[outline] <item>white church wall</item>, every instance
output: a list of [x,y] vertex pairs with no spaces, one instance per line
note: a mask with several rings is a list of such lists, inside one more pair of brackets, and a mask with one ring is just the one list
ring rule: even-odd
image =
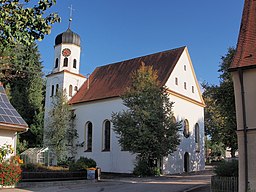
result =
[[[170,100],[174,102],[173,112],[177,122],[181,121],[182,127],[180,133],[181,142],[177,149],[173,154],[168,156],[164,158],[164,164],[163,170],[165,174],[176,173],[180,173],[184,172],[184,156],[186,152],[189,154],[189,171],[194,171],[203,170],[205,166],[204,159],[204,118],[203,120],[204,112],[203,107],[196,105],[192,102],[186,101],[181,98],[174,96],[170,96]],[[196,151],[195,132],[195,126],[197,122],[199,126],[199,139],[200,139],[198,152]],[[185,118],[189,123],[189,128],[190,136],[186,139],[183,134],[184,127],[183,127]]]
[[166,86],[170,88],[170,90],[175,91],[173,92],[179,93],[183,95],[193,99],[201,103],[201,99],[200,94],[198,91],[199,87],[196,86],[198,86],[197,81],[193,67],[188,52],[187,48],[186,48],[181,55],[166,84]]
[[110,151],[103,151],[103,122],[106,120],[111,120],[111,113],[116,112],[122,111],[125,107],[122,103],[122,101],[119,97],[114,99],[108,99],[100,101],[74,105],[73,108],[75,109],[76,119],[76,125],[78,132],[79,137],[77,142],[81,143],[85,141],[85,124],[89,121],[93,124],[92,133],[93,140],[92,143],[92,152],[84,152],[85,147],[78,147],[76,158],[82,156],[94,159],[97,163],[97,165],[101,168],[103,172],[112,172],[129,173],[133,171],[134,162],[135,156],[130,153],[126,151],[122,151],[118,141],[117,135],[113,131],[113,127],[111,122],[111,136]]
[[[93,133],[92,152],[84,152],[85,148],[80,146],[78,149],[77,158],[84,156],[94,159],[104,172],[114,172],[129,173],[133,170],[135,159],[135,155],[132,155],[128,152],[119,150],[122,148],[120,148],[117,137],[112,130],[111,135],[111,150],[108,152],[102,152],[103,133],[102,135],[103,127],[103,123],[106,119],[110,121],[112,112],[122,111],[125,107],[122,103],[121,99],[110,99],[102,101],[94,102],[84,104],[76,105],[74,107],[76,115],[76,127],[77,127],[79,136],[78,143],[82,143],[85,139],[85,126],[88,121],[92,122],[93,126]],[[178,173],[184,172],[184,156],[185,152],[189,152],[190,164],[190,171],[196,171],[204,169],[204,135],[203,112],[203,108],[192,103],[177,97],[171,97],[171,101],[175,101],[173,110],[177,121],[187,119],[189,122],[190,137],[186,139],[183,135],[183,126],[180,132],[181,139],[181,143],[176,152],[168,157],[164,158],[163,170],[165,174]],[[200,132],[200,148],[199,153],[195,151],[196,147],[194,130],[196,122],[199,124]]]

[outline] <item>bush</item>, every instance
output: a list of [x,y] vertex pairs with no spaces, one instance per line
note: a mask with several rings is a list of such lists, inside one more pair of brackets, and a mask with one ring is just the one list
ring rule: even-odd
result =
[[233,160],[231,161],[225,161],[221,162],[217,165],[216,165],[214,169],[214,173],[218,176],[227,177],[238,177],[238,160]]
[[149,161],[143,160],[138,160],[137,165],[136,163],[135,167],[133,171],[133,174],[137,176],[153,176],[160,175],[161,172],[159,168],[157,167],[151,167],[148,162]]
[[0,165],[0,185],[7,186],[11,186],[17,183],[21,178],[21,169],[19,165],[13,162],[10,162],[6,161],[1,164]]
[[0,186],[10,186],[14,185],[20,180],[22,171],[19,165],[23,163],[19,156],[11,156],[8,160],[7,157],[10,156],[14,151],[14,150],[11,145],[4,144],[3,146],[0,146]]
[[92,167],[96,168],[97,164],[96,163],[93,159],[84,157],[80,157],[75,163],[71,163],[69,166],[69,170],[74,171],[79,171],[84,170],[88,168],[92,168]]

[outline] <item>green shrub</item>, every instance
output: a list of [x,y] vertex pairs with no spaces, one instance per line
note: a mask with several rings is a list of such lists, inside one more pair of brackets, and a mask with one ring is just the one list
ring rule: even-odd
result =
[[217,176],[228,177],[238,177],[238,162],[237,160],[233,160],[231,161],[225,161],[221,162],[217,165],[214,168],[214,172]]
[[96,168],[97,164],[96,163],[93,159],[84,157],[80,157],[76,162],[70,164],[69,166],[69,170],[73,171],[77,171],[84,170],[88,168]]
[[133,174],[137,176],[153,176],[160,175],[161,173],[160,168],[156,167],[151,167],[149,162],[145,160],[138,160],[137,165],[136,163],[135,167],[133,171]]

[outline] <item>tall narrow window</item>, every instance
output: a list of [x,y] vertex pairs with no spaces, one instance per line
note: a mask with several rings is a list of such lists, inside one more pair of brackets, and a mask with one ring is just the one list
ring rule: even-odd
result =
[[56,96],[58,94],[59,84],[56,84],[56,94],[55,92]]
[[190,136],[189,127],[189,123],[187,119],[184,120],[184,126],[183,124],[184,127],[183,134],[185,138],[188,138]]
[[176,76],[175,81],[175,85],[178,85],[178,78]]
[[64,61],[63,65],[64,67],[68,67],[68,58],[66,57],[65,59],[64,57]]
[[51,94],[51,98],[54,94],[54,85],[52,85]]
[[187,67],[186,69],[186,65],[184,65],[184,71],[186,71]]
[[69,96],[72,97],[72,95],[73,89],[72,91],[73,87],[72,85],[69,85]]
[[184,83],[184,89],[186,90],[187,89],[187,85],[185,81]]
[[194,93],[194,86],[192,86],[192,93]]
[[58,58],[56,58],[55,63],[55,68],[58,68],[58,64],[59,62]]
[[110,122],[108,119],[107,122],[106,120],[104,124],[103,135],[103,151],[110,151],[110,133],[111,129]]
[[196,148],[196,152],[199,152],[200,150],[200,137],[199,126],[197,122],[195,125],[195,138]]
[[76,92],[78,91],[78,87],[76,85],[74,88],[75,93]]
[[73,68],[76,68],[77,62],[77,60],[75,58],[73,61]]
[[93,127],[91,122],[89,122],[86,124],[85,131],[85,151],[90,152],[92,151],[92,129]]

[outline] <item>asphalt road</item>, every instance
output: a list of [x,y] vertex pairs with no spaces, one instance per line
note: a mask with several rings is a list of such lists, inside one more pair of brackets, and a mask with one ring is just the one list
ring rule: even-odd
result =
[[0,192],[29,192],[33,191],[38,192],[98,192],[196,192],[206,192],[210,191],[209,188],[211,172],[207,171],[197,173],[177,175],[173,175],[157,177],[143,178],[135,178],[131,177],[127,178],[121,178],[117,177],[112,179],[104,179],[98,182],[96,181],[89,181],[85,180],[77,181],[69,181],[47,182],[38,182],[24,183],[19,185],[19,188],[11,189],[5,189]]

